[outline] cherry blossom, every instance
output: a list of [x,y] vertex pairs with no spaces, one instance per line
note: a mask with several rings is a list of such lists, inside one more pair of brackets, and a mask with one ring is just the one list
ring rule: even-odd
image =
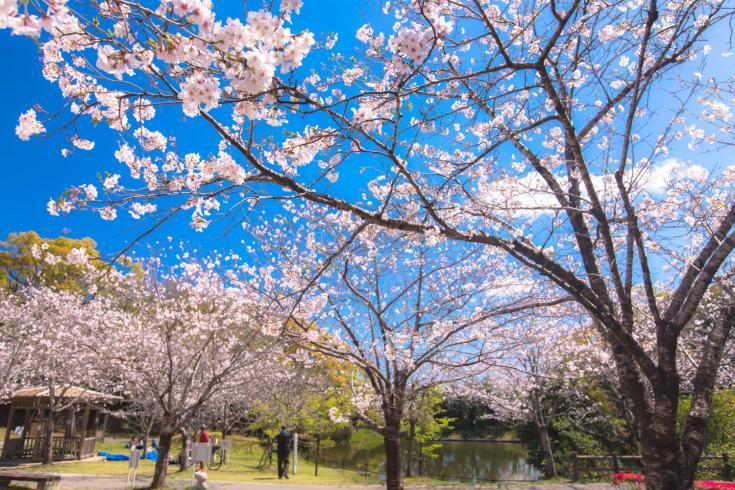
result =
[[15,129],[16,133],[21,140],[25,141],[29,140],[31,136],[46,132],[43,124],[36,120],[36,115],[37,117],[35,110],[31,109],[22,114],[19,119],[19,122]]

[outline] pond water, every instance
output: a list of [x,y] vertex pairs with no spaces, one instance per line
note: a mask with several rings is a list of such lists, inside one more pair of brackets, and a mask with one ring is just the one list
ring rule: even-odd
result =
[[[537,480],[542,477],[542,472],[536,467],[526,461],[527,449],[523,444],[502,442],[462,441],[450,441],[441,443],[441,448],[436,451],[437,457],[425,461],[424,474],[440,478],[444,477],[449,480],[476,481],[489,480],[502,481]],[[332,467],[344,467],[362,471],[366,464],[371,472],[380,474],[383,466],[384,456],[382,444],[368,448],[358,447],[350,443],[342,443],[333,447],[323,449],[323,457],[320,457],[320,463]],[[414,473],[418,475],[418,464],[414,464]]]

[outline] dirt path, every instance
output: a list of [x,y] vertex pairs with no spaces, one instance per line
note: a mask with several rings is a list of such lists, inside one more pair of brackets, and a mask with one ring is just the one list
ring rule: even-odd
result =
[[[613,490],[614,486],[607,484],[529,484],[525,485],[513,484],[487,484],[489,485],[467,486],[417,487],[407,487],[411,490],[421,490],[482,489],[537,490]],[[121,477],[102,477],[90,475],[62,474],[61,490],[89,489],[108,490],[125,488],[126,479]],[[212,490],[323,490],[331,487],[327,486],[313,486],[297,484],[253,483],[210,481],[207,487]],[[187,488],[190,484],[188,480],[174,479],[168,479],[168,487],[180,490]],[[378,490],[385,487],[372,485],[363,486],[339,486],[339,490]],[[143,478],[136,481],[136,488],[146,488],[150,482],[150,478]]]

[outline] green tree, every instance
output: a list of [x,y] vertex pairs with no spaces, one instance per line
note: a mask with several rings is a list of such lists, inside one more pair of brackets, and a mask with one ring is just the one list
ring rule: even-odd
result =
[[253,421],[249,428],[263,431],[268,439],[268,445],[261,461],[261,465],[271,461],[272,441],[282,424],[299,433],[307,435],[314,441],[315,477],[318,473],[318,460],[320,451],[324,446],[333,444],[335,435],[349,426],[350,420],[348,416],[353,412],[350,393],[351,366],[347,363],[319,353],[306,353],[306,361],[302,355],[282,359],[282,366],[277,389],[269,390],[266,396],[257,403],[252,413]]
[[[96,268],[104,267],[104,263],[100,260],[100,254],[96,247],[95,241],[90,238],[75,239],[62,237],[52,239],[40,237],[35,231],[10,233],[5,241],[0,242],[0,287],[6,290],[15,291],[22,286],[35,285],[52,286],[61,290],[72,292],[86,292],[85,279],[89,273],[89,265]],[[71,256],[80,260],[67,260]],[[86,256],[86,261],[81,253],[82,250]]]
[[415,458],[416,447],[418,443],[418,456],[422,462],[424,457],[436,457],[436,450],[440,448],[441,444],[432,442],[444,432],[450,428],[455,419],[445,416],[443,406],[443,396],[439,389],[431,388],[421,392],[412,400],[408,404],[405,418],[402,422],[402,430],[407,433],[407,454],[406,477],[413,477],[413,462]]

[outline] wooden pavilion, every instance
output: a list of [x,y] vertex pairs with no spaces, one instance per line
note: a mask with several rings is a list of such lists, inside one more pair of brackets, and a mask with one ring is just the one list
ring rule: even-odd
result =
[[[57,414],[54,426],[53,449],[53,457],[55,461],[82,459],[95,455],[97,441],[103,438],[107,415],[102,408],[105,404],[120,401],[119,397],[74,386],[55,389],[54,401],[56,406],[68,407],[62,412]],[[51,399],[49,387],[35,387],[18,390],[11,396],[6,431],[0,461],[28,462],[41,461]]]

